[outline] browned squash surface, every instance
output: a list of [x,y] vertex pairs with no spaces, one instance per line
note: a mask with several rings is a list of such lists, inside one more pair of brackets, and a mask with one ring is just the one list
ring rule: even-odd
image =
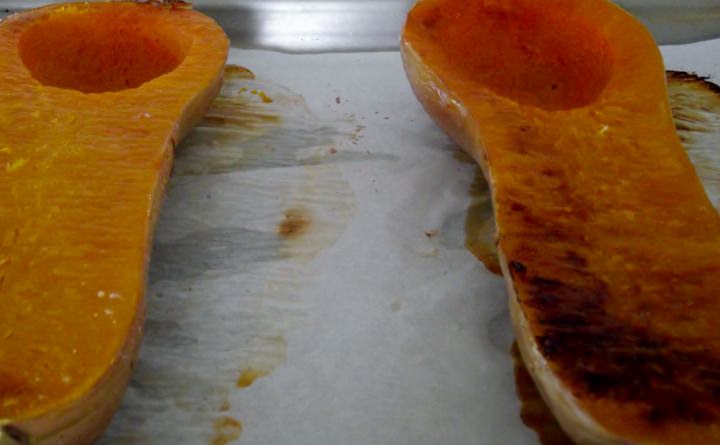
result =
[[0,24],[0,318],[0,444],[16,442],[83,444],[95,439],[110,418],[125,387],[141,336],[147,269],[153,226],[172,159],[174,146],[201,116],[220,88],[228,46],[226,35],[212,20],[194,11],[123,2],[55,5],[14,15]]
[[720,221],[677,137],[670,112],[661,55],[647,30],[626,12],[604,0],[420,0],[409,14],[402,38],[402,52],[408,77],[418,98],[438,124],[481,164],[492,191],[502,266],[510,293],[510,305],[519,346],[528,368],[561,425],[577,443],[720,444],[720,228]]

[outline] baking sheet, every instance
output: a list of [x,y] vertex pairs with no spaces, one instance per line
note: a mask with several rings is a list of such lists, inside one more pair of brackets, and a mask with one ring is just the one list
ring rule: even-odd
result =
[[[512,338],[502,279],[487,271],[465,248],[465,223],[471,200],[469,192],[477,170],[430,120],[410,93],[397,52],[311,55],[291,55],[257,50],[232,50],[229,62],[251,68],[256,80],[237,69],[209,117],[179,149],[167,200],[160,219],[151,269],[146,338],[132,384],[102,444],[375,444],[537,444],[537,438],[520,421],[510,350]],[[720,81],[720,40],[664,49],[668,68],[694,71]]]
[[[192,0],[193,7],[213,17],[226,31],[236,47],[275,50],[290,52],[322,52],[379,51],[398,50],[398,35],[408,10],[415,0]],[[716,0],[616,0],[617,4],[629,11],[649,28],[659,43],[664,44],[684,43],[720,37],[720,6]],[[10,11],[36,7],[50,3],[50,0],[1,0],[0,5],[0,19]]]

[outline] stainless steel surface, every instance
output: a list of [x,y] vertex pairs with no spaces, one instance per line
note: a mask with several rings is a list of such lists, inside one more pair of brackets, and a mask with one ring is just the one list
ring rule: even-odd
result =
[[[266,49],[294,53],[390,51],[398,49],[399,33],[407,11],[414,0],[319,0],[307,1],[273,0],[195,0],[194,7],[215,19],[227,32],[235,48]],[[53,2],[47,0],[7,1],[0,4],[9,10],[14,11],[36,7]]]
[[268,49],[290,52],[340,52],[397,50],[400,29],[412,0],[348,0],[330,1],[326,0],[304,1],[253,0],[249,1],[227,2],[223,5],[218,2],[198,2],[197,7],[216,19],[229,34],[234,46],[243,48]]
[[656,40],[661,44],[672,44],[687,43],[720,37],[720,1],[716,0],[618,0],[617,3],[624,7],[645,23],[652,32]]
[[[414,0],[313,0],[309,1],[277,0],[194,0],[195,7],[216,19],[230,36],[235,48],[268,49],[294,53],[380,51],[396,50],[398,46],[398,37],[405,15]],[[648,26],[660,44],[675,44],[703,40],[720,36],[720,3],[716,0],[618,0],[618,4],[629,10]],[[0,3],[6,8],[13,10],[35,7],[51,2],[45,0],[11,0]]]

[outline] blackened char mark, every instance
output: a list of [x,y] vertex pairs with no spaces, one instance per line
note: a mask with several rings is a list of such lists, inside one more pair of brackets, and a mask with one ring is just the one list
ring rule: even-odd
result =
[[606,284],[583,270],[585,260],[575,255],[568,255],[566,264],[577,271],[583,285],[570,284],[557,279],[537,275],[525,264],[517,260],[510,260],[509,267],[522,304],[533,313],[536,325],[536,342],[541,352],[564,381],[571,384],[577,396],[637,403],[645,406],[644,419],[654,425],[676,422],[708,423],[720,419],[720,359],[688,349],[698,345],[679,345],[644,328],[630,325],[608,313],[605,307],[609,294]]
[[701,83],[705,87],[719,95],[720,93],[720,86],[714,83],[709,81],[709,77],[700,76],[694,73],[678,71],[669,70],[666,72],[668,79],[675,79],[680,81],[684,81],[688,83]]
[[517,261],[511,261],[509,264],[511,270],[516,273],[521,274],[525,274],[526,270],[525,266],[521,263]]

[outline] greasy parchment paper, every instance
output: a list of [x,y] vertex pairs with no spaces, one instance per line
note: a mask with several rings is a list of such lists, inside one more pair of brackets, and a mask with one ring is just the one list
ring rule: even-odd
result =
[[[398,53],[296,55],[233,49],[229,62],[250,68],[256,75],[255,81],[240,71],[227,80],[223,94],[208,117],[178,150],[175,170],[158,226],[151,270],[145,342],[132,384],[102,444],[377,444],[536,444],[538,439],[521,423],[509,351],[513,338],[506,306],[504,284],[469,253],[464,246],[469,192],[476,170],[425,114],[407,86]],[[720,40],[664,49],[668,68],[697,72],[720,81]],[[717,170],[706,172],[715,204],[720,197]],[[715,156],[711,141],[702,156]]]

